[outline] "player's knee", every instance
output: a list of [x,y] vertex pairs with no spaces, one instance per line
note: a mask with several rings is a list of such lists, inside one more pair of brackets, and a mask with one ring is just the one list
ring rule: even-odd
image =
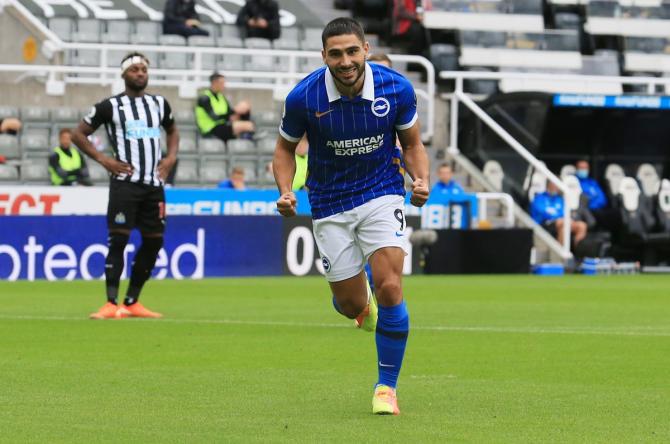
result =
[[129,238],[129,234],[122,232],[110,232],[108,236],[108,248],[110,253],[120,253],[122,254],[128,242]]
[[382,305],[395,305],[401,301],[402,297],[402,287],[399,279],[391,278],[387,278],[375,283],[375,289],[377,298]]
[[163,245],[164,241],[163,240],[163,236],[142,236],[142,249],[144,249],[148,257],[152,257],[155,259]]

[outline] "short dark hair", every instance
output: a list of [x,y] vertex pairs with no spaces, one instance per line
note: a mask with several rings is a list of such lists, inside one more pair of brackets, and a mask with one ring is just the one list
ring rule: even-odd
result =
[[226,77],[222,74],[218,72],[213,72],[209,77],[209,79],[210,83],[220,78],[224,78]]
[[453,169],[450,163],[446,162],[442,162],[438,167],[438,170],[442,168],[447,167],[453,170]]
[[368,61],[375,62],[387,62],[390,68],[392,66],[392,62],[388,55],[384,53],[376,53],[374,54],[373,54],[368,57]]
[[329,22],[325,27],[322,33],[322,44],[325,49],[327,39],[331,37],[348,34],[355,34],[359,40],[364,43],[365,41],[365,37],[363,29],[360,23],[352,18],[344,17],[339,17]]

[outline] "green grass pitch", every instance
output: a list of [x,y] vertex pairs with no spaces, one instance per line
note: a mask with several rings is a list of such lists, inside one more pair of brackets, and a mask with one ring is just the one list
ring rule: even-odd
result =
[[508,276],[438,277],[417,276],[404,280],[412,327],[399,387],[400,417],[376,417],[371,414],[371,395],[376,376],[374,335],[357,330],[333,311],[323,278],[263,278],[148,282],[142,301],[167,316],[163,320],[88,321],[86,317],[103,303],[101,282],[0,282],[0,442],[162,442],[378,442],[569,443],[670,442],[670,277],[659,276],[562,277]]

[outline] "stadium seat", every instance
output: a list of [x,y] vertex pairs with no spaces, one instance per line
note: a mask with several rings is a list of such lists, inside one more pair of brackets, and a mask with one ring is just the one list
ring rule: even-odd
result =
[[[215,39],[211,34],[210,36],[193,36],[188,39],[189,46],[202,47],[210,47],[215,46]],[[216,71],[217,67],[217,55],[212,53],[202,53],[201,56],[201,69],[208,71]],[[194,70],[195,68],[195,56],[194,54],[193,65]]]
[[199,174],[202,184],[216,184],[221,181],[226,179],[228,176],[228,165],[225,160],[218,158],[202,158],[199,167]]
[[322,29],[318,28],[306,28],[304,31],[304,37],[301,43],[301,49],[309,51],[318,51],[322,49],[322,43],[321,39]]
[[562,29],[579,30],[580,26],[580,18],[578,14],[570,12],[557,12],[554,16],[554,21],[556,29]]
[[251,140],[241,139],[232,139],[227,142],[228,149],[229,153],[234,154],[251,154],[257,152],[254,144]]
[[101,165],[93,160],[87,159],[87,165],[90,175],[91,181],[97,184],[100,184],[109,182],[109,174],[107,170]]
[[11,106],[0,106],[0,119],[2,119],[12,117],[18,118],[19,116],[19,112],[18,108]]
[[126,20],[112,20],[106,21],[106,25],[101,34],[101,43],[111,43],[126,44],[130,42],[131,26],[131,22]]
[[263,111],[258,113],[254,113],[253,117],[258,127],[270,127],[274,128],[278,127],[280,120],[281,116],[278,112],[274,111]]
[[542,2],[535,0],[509,0],[509,5],[508,10],[514,14],[530,14],[535,15],[542,14]]
[[20,174],[22,182],[30,182],[49,183],[48,163],[46,158],[33,158],[22,162],[20,169]]
[[36,123],[49,124],[50,122],[50,113],[48,108],[37,106],[26,106],[21,109],[21,120],[27,125]]
[[150,21],[135,21],[135,29],[130,36],[130,43],[148,45],[154,45],[158,44],[158,36],[162,36],[162,31],[159,23]]
[[662,179],[659,192],[654,201],[655,215],[657,219],[657,223],[660,231],[670,233],[670,180],[666,179]]
[[223,55],[218,64],[219,69],[226,71],[240,71],[244,70],[244,56],[240,55],[232,54]]
[[[535,170],[531,167],[529,167],[529,171],[524,182],[524,189],[528,189],[528,196],[529,202],[532,202],[536,194],[546,191],[546,183],[547,179],[545,175]],[[544,162],[540,162],[544,165]]]
[[619,193],[619,189],[621,181],[625,176],[623,168],[619,164],[612,163],[607,166],[605,170],[605,179],[608,184],[609,192],[611,196],[615,196]]
[[21,157],[21,151],[19,147],[18,141],[16,136],[4,134],[0,134],[0,155],[5,157],[8,159],[17,159]]
[[196,127],[195,118],[195,114],[193,108],[187,108],[185,109],[173,110],[174,118],[180,129],[184,128],[188,129],[192,129]]
[[38,151],[47,152],[51,149],[49,137],[49,130],[41,128],[32,128],[34,129],[29,129],[23,132],[20,137],[20,144],[23,151]]
[[[108,50],[107,53],[107,64],[106,62],[107,67],[120,67],[122,58],[127,54],[127,51],[121,50]],[[150,62],[151,67],[156,67],[152,65],[150,60]]]
[[581,73],[587,75],[620,76],[619,52],[612,50],[596,50],[593,56],[582,56],[582,68]]
[[180,131],[179,153],[188,154],[193,154],[197,153],[197,146],[196,139],[197,139],[195,131],[183,130],[185,131]]
[[272,47],[270,40],[263,38],[245,38],[244,44],[246,48],[255,49],[271,49]]
[[0,182],[14,182],[19,180],[19,175],[17,167],[10,165],[0,164]]
[[296,27],[286,27],[282,28],[281,35],[279,39],[274,40],[273,44],[274,48],[278,49],[291,50],[295,50],[300,49],[300,29]]
[[493,160],[489,160],[484,164],[483,171],[483,175],[496,191],[501,191],[503,187],[504,172],[503,171],[501,165],[498,161]]
[[51,120],[55,123],[60,123],[58,124],[66,123],[70,124],[77,123],[80,118],[79,111],[78,109],[71,107],[58,107],[51,110]]
[[198,158],[187,158],[180,158],[177,168],[175,180],[176,185],[180,186],[185,185],[191,185],[198,184],[200,181],[198,165]]
[[563,181],[566,177],[570,176],[574,176],[576,173],[576,169],[575,165],[571,164],[566,164],[561,168],[560,173],[560,177]]
[[76,23],[76,31],[72,33],[72,41],[77,42],[100,43],[101,39],[101,33],[102,25],[101,21],[94,19],[79,19]]
[[50,30],[55,33],[58,37],[67,42],[72,41],[72,35],[74,28],[74,23],[73,19],[66,17],[54,17],[49,19],[48,25]]
[[458,58],[458,50],[454,45],[444,44],[430,44],[429,57],[435,68],[436,73],[443,71],[454,71],[459,69]]
[[265,138],[258,141],[258,149],[261,154],[273,154],[276,146],[276,138]]
[[568,191],[564,197],[565,202],[568,207],[571,211],[575,211],[579,209],[580,205],[580,198],[582,194],[582,191],[580,183],[576,176],[571,175],[563,179],[564,182]]
[[644,195],[649,196],[653,196],[658,193],[661,182],[659,175],[654,166],[648,163],[642,163],[638,168],[636,175],[636,177],[640,183]]
[[101,62],[101,52],[97,50],[82,49],[78,49],[71,53],[71,57],[69,63],[75,66],[86,66],[91,67],[96,66],[100,66]]
[[222,24],[220,28],[220,37],[218,40],[218,46],[224,47],[235,48],[240,48],[244,46],[244,43],[240,35],[239,29],[235,25],[227,24]]
[[226,154],[226,146],[222,140],[214,138],[201,138],[199,141],[199,149],[200,153],[205,154]]

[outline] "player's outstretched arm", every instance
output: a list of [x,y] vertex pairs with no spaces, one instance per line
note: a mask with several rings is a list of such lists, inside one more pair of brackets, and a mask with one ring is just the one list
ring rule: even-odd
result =
[[110,172],[115,175],[126,174],[132,174],[133,170],[132,165],[118,161],[111,157],[105,155],[97,150],[87,138],[96,130],[82,120],[72,134],[72,141],[79,149],[94,160],[98,162]]
[[295,216],[296,212],[296,200],[295,195],[292,191],[292,184],[296,169],[295,158],[295,151],[297,143],[286,140],[280,135],[278,137],[272,164],[273,172],[280,196],[277,202],[277,208],[280,214],[287,217]]
[[418,120],[412,127],[398,132],[398,136],[402,147],[406,168],[413,180],[412,189],[412,194],[410,201],[413,205],[419,207],[423,206],[428,199],[429,195],[429,160],[424,146],[421,140]]

